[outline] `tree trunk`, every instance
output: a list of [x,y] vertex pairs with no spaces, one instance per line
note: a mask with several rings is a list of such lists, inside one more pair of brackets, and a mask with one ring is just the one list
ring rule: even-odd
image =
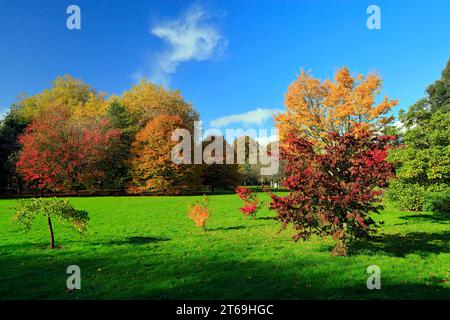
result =
[[50,233],[51,249],[55,249],[54,233],[53,232],[52,224],[50,216],[48,216],[48,224]]
[[21,196],[22,196],[22,180],[20,176],[18,176],[17,181],[17,187],[18,195]]
[[211,186],[212,190],[212,192],[213,194],[215,190],[215,186],[213,185]]

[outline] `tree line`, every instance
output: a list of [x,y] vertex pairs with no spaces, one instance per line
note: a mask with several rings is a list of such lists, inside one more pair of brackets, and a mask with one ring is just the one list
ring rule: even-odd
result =
[[[32,96],[22,96],[11,107],[9,112],[0,123],[0,192],[69,192],[110,190],[149,194],[164,194],[169,195],[222,188],[232,188],[239,184],[256,184],[264,182],[258,171],[258,164],[224,164],[177,165],[171,161],[171,150],[175,144],[169,137],[176,128],[184,128],[193,133],[194,122],[199,120],[199,114],[190,103],[186,102],[179,91],[167,89],[144,80],[119,96],[99,92],[81,80],[66,75],[55,80],[50,88]],[[247,147],[256,142],[249,137],[240,137],[246,139]],[[202,149],[206,148],[213,139],[206,139],[202,143]]]
[[[385,193],[403,209],[450,212],[450,59],[441,78],[427,88],[425,97],[399,114],[400,126],[392,124],[394,117],[388,114],[399,102],[388,97],[378,99],[383,81],[377,74],[353,75],[346,66],[338,70],[333,79],[319,80],[303,70],[289,87],[285,97],[286,111],[274,118],[280,134],[280,155],[283,162],[283,173],[278,176],[287,192],[283,194],[269,192],[269,207],[276,212],[283,229],[290,225],[296,230],[294,239],[308,239],[313,235],[330,236],[337,240],[333,254],[346,255],[350,241],[371,236],[380,224],[372,215],[383,209],[382,198]],[[126,189],[133,193],[170,195],[193,191],[207,186],[213,191],[219,187],[231,187],[241,184],[252,184],[259,179],[254,171],[258,166],[249,161],[251,147],[257,143],[249,137],[241,137],[248,148],[244,164],[176,164],[170,157],[176,142],[171,140],[171,133],[179,127],[193,132],[193,123],[199,116],[192,106],[184,100],[178,91],[170,91],[143,80],[121,96],[109,96],[97,92],[79,80],[68,76],[56,79],[52,88],[34,96],[23,98],[11,108],[0,127],[1,157],[4,164],[1,169],[2,188],[24,180],[27,188],[44,191],[96,190],[111,188]],[[15,219],[22,220],[29,205],[38,213],[55,207],[55,214],[76,222],[75,227],[85,225],[85,214],[57,201],[41,202],[29,201],[20,206]],[[241,212],[254,217],[261,204],[256,192],[242,187],[234,189],[245,202]],[[209,214],[206,201],[192,208],[190,217],[201,227],[205,227]],[[203,151],[215,139],[201,141]]]

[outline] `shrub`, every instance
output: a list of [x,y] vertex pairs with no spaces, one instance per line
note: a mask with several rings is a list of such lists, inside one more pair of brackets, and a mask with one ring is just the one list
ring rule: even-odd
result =
[[447,190],[442,192],[429,192],[425,195],[425,199],[423,209],[427,211],[442,212],[450,213],[450,189]]
[[73,207],[68,200],[64,199],[50,198],[35,198],[31,199],[18,200],[14,206],[15,214],[12,218],[14,222],[23,224],[25,228],[25,231],[29,231],[34,220],[39,215],[46,216],[49,229],[51,248],[55,249],[55,242],[51,217],[55,217],[62,221],[66,221],[77,231],[81,234],[86,233],[86,225],[89,219],[87,211],[78,210]]
[[404,183],[400,180],[392,180],[389,185],[386,191],[386,198],[391,201],[395,202],[401,210],[416,211],[422,210],[424,204],[426,191],[424,187],[417,184],[410,184]]
[[238,187],[234,190],[240,198],[244,201],[244,206],[240,208],[241,212],[246,216],[250,216],[254,218],[256,217],[256,213],[259,208],[260,208],[258,196],[257,192],[245,187]]
[[188,209],[188,217],[192,220],[193,220],[197,227],[201,227],[205,232],[206,230],[206,225],[210,215],[208,207],[208,199],[204,196],[201,202],[197,201],[196,201],[194,205],[191,205]]

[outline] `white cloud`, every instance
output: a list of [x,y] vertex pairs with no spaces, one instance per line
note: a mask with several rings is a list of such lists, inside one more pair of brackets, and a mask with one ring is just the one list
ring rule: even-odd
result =
[[211,121],[210,126],[217,128],[223,127],[233,123],[242,123],[248,125],[252,124],[259,125],[263,124],[266,120],[272,117],[275,113],[282,112],[281,110],[273,109],[269,109],[257,108],[257,109],[245,113],[232,115],[221,117]]
[[404,125],[401,121],[397,120],[399,121],[394,122],[393,124],[401,133],[405,133],[406,129]]
[[397,128],[400,129],[403,127],[403,123],[401,121],[397,121],[392,124]]
[[150,78],[156,82],[166,84],[170,78],[170,75],[176,72],[180,63],[191,61],[202,61],[210,59],[217,55],[226,47],[228,42],[226,38],[222,36],[219,30],[211,22],[211,17],[200,5],[192,5],[180,18],[159,23],[151,29],[151,33],[161,39],[167,44],[167,49],[156,54],[156,60],[153,66],[153,72]]

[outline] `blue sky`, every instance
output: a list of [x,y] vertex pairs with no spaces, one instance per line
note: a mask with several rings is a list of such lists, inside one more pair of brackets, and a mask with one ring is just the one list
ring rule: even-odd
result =
[[[424,95],[425,87],[438,78],[450,55],[450,0],[416,1],[412,0],[380,1],[335,0],[257,1],[177,1],[69,0],[39,1],[15,0],[0,2],[0,113],[4,112],[21,92],[36,93],[50,86],[51,81],[59,75],[69,74],[82,79],[100,91],[119,94],[128,89],[139,76],[145,76],[182,92],[183,96],[195,106],[205,123],[226,123],[230,126],[242,126],[271,127],[270,110],[283,109],[283,98],[287,88],[301,68],[310,69],[315,77],[324,78],[331,77],[340,66],[347,65],[353,72],[364,73],[377,70],[385,80],[383,93],[400,100],[399,108],[405,108]],[[382,30],[369,30],[366,26],[366,9],[371,3],[381,7]],[[76,3],[81,9],[81,30],[68,30],[66,26],[66,7]]]

